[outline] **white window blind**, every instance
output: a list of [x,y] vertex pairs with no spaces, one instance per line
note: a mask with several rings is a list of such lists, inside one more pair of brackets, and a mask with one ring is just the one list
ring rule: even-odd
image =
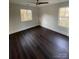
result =
[[63,7],[59,9],[59,23],[58,21],[59,26],[66,27],[64,28],[69,28],[69,7]]
[[21,21],[24,21],[22,22],[27,21],[31,21],[32,19],[32,10],[21,9],[20,11],[21,17]]

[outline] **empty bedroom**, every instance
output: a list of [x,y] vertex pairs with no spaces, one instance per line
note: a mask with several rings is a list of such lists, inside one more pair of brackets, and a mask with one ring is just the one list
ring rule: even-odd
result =
[[9,0],[9,58],[12,59],[69,59],[69,0]]

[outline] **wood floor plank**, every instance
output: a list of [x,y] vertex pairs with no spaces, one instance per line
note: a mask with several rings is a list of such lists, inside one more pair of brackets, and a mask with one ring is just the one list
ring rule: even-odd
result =
[[10,44],[9,49],[10,54],[8,55],[10,55],[10,59],[69,59],[69,38],[68,37],[63,35],[50,30],[46,29],[42,27],[38,26],[39,27],[32,28],[28,30],[26,30],[12,34],[9,36],[9,46]]

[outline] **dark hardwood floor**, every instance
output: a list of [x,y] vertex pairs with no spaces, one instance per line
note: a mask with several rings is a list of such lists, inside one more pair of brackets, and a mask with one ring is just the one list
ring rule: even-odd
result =
[[38,26],[38,27],[33,28],[19,32],[18,32],[14,34],[9,35],[9,54],[10,52],[9,56],[10,54],[10,59],[69,59],[69,38],[68,37],[63,35],[50,30],[46,29],[42,27]]

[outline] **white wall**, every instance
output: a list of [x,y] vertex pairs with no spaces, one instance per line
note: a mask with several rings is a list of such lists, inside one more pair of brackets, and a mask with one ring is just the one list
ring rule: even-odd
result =
[[40,16],[39,17],[41,26],[42,26],[49,29],[60,33],[68,36],[68,28],[60,27],[58,24],[58,18],[59,8],[61,7],[68,6],[69,3],[67,2],[63,2],[65,3],[60,3],[48,6],[41,7],[40,10]]
[[[17,4],[14,4],[10,3],[9,12],[10,13],[9,20],[9,34],[10,34],[20,31],[27,29],[31,27],[33,27],[39,25],[39,21],[40,19],[40,25],[51,30],[61,33],[68,36],[68,28],[60,27],[58,24],[58,15],[59,11],[58,13],[60,7],[67,6],[68,6],[68,2],[64,2],[64,3],[53,4],[51,5],[38,8],[30,6],[25,5],[27,6],[25,6]],[[31,9],[33,14],[33,20],[31,21],[25,22],[21,22],[20,12],[20,8],[21,10],[22,8],[27,9]],[[38,17],[39,15],[39,18]]]
[[[9,19],[9,34],[10,34],[23,30],[27,29],[31,27],[39,25],[38,19],[38,15],[37,8],[35,7],[25,5],[27,6],[25,6],[16,4],[10,3],[9,12],[9,16],[10,14]],[[20,12],[20,8],[21,10],[22,8],[27,9],[31,9],[32,11],[33,16],[33,20],[31,21],[25,22],[21,22]]]

